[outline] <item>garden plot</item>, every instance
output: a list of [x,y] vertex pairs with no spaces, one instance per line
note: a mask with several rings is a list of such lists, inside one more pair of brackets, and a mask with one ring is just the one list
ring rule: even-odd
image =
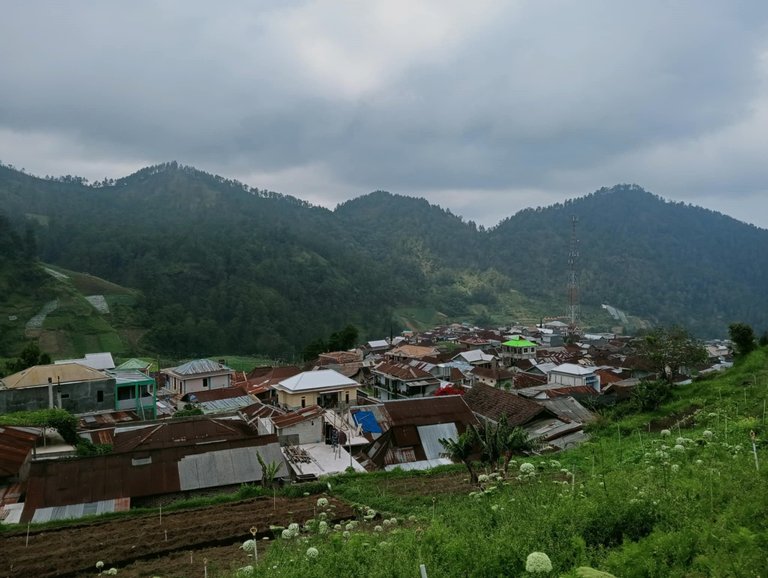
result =
[[55,299],[48,302],[42,307],[40,311],[27,322],[26,327],[27,332],[41,330],[47,316],[59,307],[59,299]]
[[84,297],[99,313],[106,314],[110,312],[108,303],[103,295],[90,295]]
[[[160,575],[165,578],[203,575],[203,559],[207,557],[211,576],[215,567],[225,575],[231,568],[245,565],[248,560],[239,546],[250,537],[250,528],[257,528],[257,538],[272,537],[269,525],[286,526],[293,522],[302,523],[316,516],[317,495],[302,498],[264,497],[227,504],[167,513],[151,515],[145,515],[109,521],[96,521],[53,529],[48,528],[32,529],[26,546],[26,528],[3,535],[0,551],[0,577],[16,577],[91,576],[96,574],[96,561],[103,561],[106,568],[117,567],[121,576],[143,576]],[[352,519],[355,514],[350,505],[335,499],[329,499],[334,508],[333,520]]]

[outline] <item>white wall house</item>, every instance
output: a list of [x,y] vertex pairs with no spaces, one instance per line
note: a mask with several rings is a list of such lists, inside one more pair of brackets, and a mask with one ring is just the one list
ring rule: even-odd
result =
[[576,364],[566,363],[557,366],[549,371],[548,376],[548,384],[556,384],[564,386],[588,386],[593,387],[596,391],[600,392],[600,377],[594,373],[596,368],[592,367],[585,367]]
[[295,409],[318,405],[322,407],[337,407],[341,404],[356,403],[359,384],[355,381],[334,370],[327,370],[307,371],[281,381],[273,386],[277,393],[279,405],[288,409]]
[[234,371],[225,365],[208,359],[201,359],[191,361],[174,368],[163,369],[162,373],[166,376],[166,387],[175,393],[182,396],[190,393],[231,386],[231,382]]

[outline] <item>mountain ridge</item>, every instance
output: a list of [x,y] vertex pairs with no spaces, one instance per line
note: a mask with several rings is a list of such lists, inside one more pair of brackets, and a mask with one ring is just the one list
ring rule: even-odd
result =
[[499,324],[540,315],[552,316],[565,311],[572,216],[578,216],[579,259],[577,263],[585,325],[609,326],[599,306],[605,302],[657,324],[682,323],[699,335],[723,336],[730,321],[750,322],[761,328],[768,326],[761,289],[768,284],[768,231],[712,211],[666,200],[635,185],[619,185],[550,206],[520,210],[488,230],[422,198],[376,191],[339,204],[332,210],[172,162],[144,168],[118,180],[89,185],[79,178],[42,179],[0,167],[0,203],[9,217],[33,227],[43,260],[69,269],[91,273],[142,292],[139,304],[148,327],[147,342],[152,348],[189,352],[218,351],[296,353],[307,343],[353,323],[361,327],[363,336],[388,335],[403,308],[438,311],[448,318]]

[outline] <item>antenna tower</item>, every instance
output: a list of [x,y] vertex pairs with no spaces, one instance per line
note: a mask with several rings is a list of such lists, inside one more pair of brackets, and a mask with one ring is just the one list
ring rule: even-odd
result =
[[571,220],[572,229],[568,263],[569,270],[568,277],[568,294],[569,302],[568,307],[569,333],[576,333],[578,328],[579,304],[579,291],[577,270],[577,266],[579,254],[579,241],[577,235],[577,229],[578,217],[572,215]]

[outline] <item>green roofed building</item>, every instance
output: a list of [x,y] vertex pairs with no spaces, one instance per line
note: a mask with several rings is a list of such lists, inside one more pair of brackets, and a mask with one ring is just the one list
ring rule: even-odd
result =
[[122,411],[134,411],[143,419],[156,419],[157,413],[156,385],[154,379],[138,370],[108,371],[109,375],[115,379],[114,397],[115,401],[115,410]]
[[531,341],[527,340],[520,336],[517,336],[501,344],[501,351],[502,361],[504,365],[508,366],[512,365],[515,361],[530,359],[535,359],[537,344]]

